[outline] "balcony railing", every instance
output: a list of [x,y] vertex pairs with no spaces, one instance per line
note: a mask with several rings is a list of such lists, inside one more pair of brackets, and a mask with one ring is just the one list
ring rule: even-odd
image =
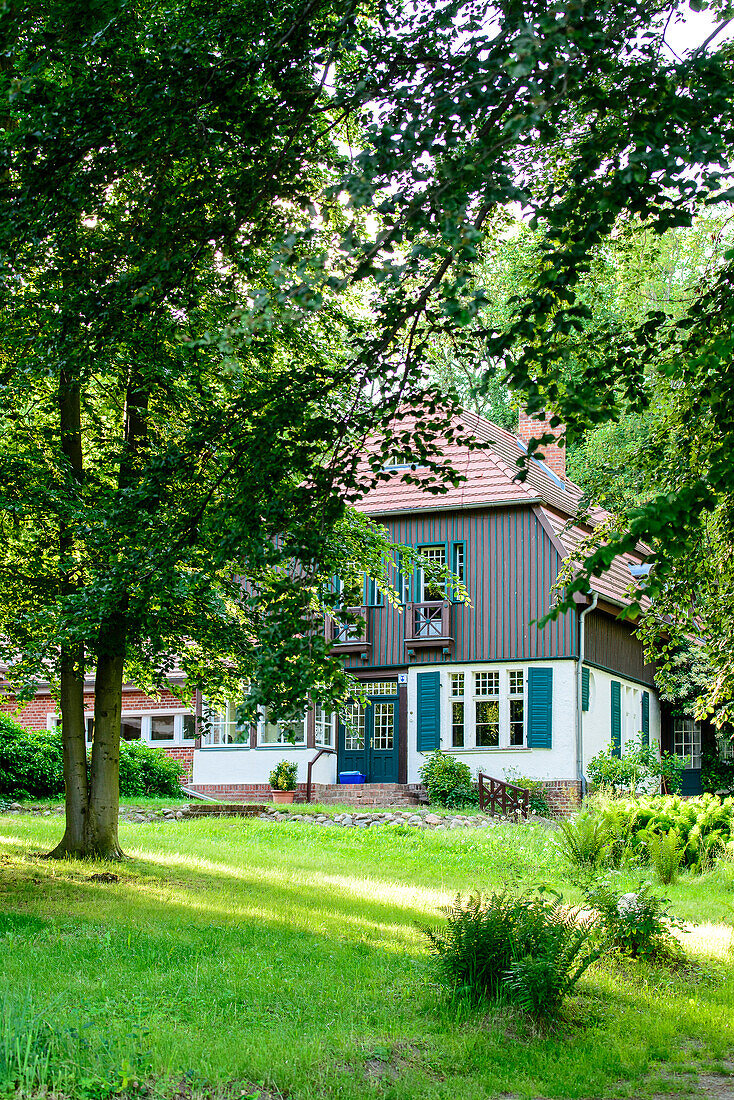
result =
[[326,638],[332,642],[335,651],[341,654],[357,654],[368,655],[371,649],[371,644],[368,638],[367,610],[364,606],[343,609],[351,617],[351,621],[343,621],[335,616],[328,616],[326,620]]
[[409,651],[419,648],[437,647],[448,650],[453,642],[450,629],[451,603],[446,600],[407,604],[405,611],[405,642]]

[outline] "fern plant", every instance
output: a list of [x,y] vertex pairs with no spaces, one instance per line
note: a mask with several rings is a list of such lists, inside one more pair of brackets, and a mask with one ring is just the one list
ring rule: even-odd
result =
[[512,895],[505,891],[487,896],[475,892],[464,901],[460,895],[445,910],[447,917],[446,926],[440,929],[423,929],[435,958],[439,977],[452,992],[466,995],[472,1000],[487,998],[512,1001],[527,1011],[541,1015],[554,1013],[584,972],[600,954],[590,922],[580,919],[578,910],[567,909],[559,896],[547,896],[543,892]]
[[582,812],[569,819],[560,819],[558,823],[559,829],[556,839],[556,846],[563,858],[570,864],[588,871],[595,871],[608,863],[611,845],[611,839],[607,825],[602,819],[588,812]]
[[648,842],[648,852],[650,861],[662,885],[670,885],[677,880],[685,850],[681,844],[678,832],[674,828],[665,832],[652,834]]

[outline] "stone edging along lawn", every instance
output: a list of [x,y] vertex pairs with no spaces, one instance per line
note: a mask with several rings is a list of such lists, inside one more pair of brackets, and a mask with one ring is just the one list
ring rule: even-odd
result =
[[[507,823],[506,819],[494,818],[484,814],[445,813],[441,815],[427,811],[377,810],[371,812],[301,813],[294,811],[280,811],[272,806],[252,818],[275,823],[299,822],[315,826],[365,828],[387,824],[398,824],[415,828],[442,831],[463,828],[484,829]],[[191,819],[190,804],[155,809],[140,807],[121,807],[119,813],[120,820],[136,823],[173,822]],[[4,812],[10,814],[28,813],[37,816],[50,816],[64,814],[63,804],[25,805],[14,801]],[[552,827],[553,823],[544,818],[531,816],[528,820],[544,823]]]

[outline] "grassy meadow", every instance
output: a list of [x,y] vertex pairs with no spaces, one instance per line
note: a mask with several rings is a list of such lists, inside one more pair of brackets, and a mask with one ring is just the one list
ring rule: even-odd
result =
[[[59,838],[59,817],[0,816],[0,1070],[15,1058],[27,1076],[26,1093],[45,1088],[95,1099],[116,1091],[131,1094],[149,1082],[161,1097],[222,1091],[243,1100],[380,1097],[390,1100],[480,1100],[507,1094],[518,1097],[649,1097],[695,1091],[698,1073],[728,1063],[734,1049],[734,984],[729,953],[734,887],[730,867],[659,889],[673,899],[674,914],[690,923],[685,964],[672,967],[607,957],[590,968],[558,1021],[541,1028],[507,1007],[476,1009],[447,998],[433,983],[426,943],[416,924],[440,921],[439,907],[459,891],[545,884],[578,901],[548,831],[535,825],[436,833],[395,825],[356,831],[232,818],[121,826],[122,844],[131,859],[121,866],[53,862],[38,858]],[[116,883],[92,878],[107,871],[120,877]],[[632,873],[622,879],[633,889],[640,879]]]

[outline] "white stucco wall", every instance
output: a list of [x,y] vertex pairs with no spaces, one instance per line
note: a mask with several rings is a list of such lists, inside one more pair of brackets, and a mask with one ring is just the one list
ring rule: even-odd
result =
[[[509,662],[505,664],[465,665],[442,665],[440,694],[441,712],[442,750],[448,751],[467,764],[475,775],[480,771],[499,779],[505,778],[505,769],[516,769],[521,775],[541,779],[575,779],[575,678],[576,662],[568,660],[549,660],[534,662]],[[509,748],[487,749],[455,749],[451,747],[450,673],[464,672],[467,686],[471,680],[470,672],[493,669],[508,670],[523,669],[525,678],[530,665],[553,669],[552,749]],[[420,782],[420,770],[430,753],[418,753],[416,713],[417,673],[431,671],[430,665],[410,668],[408,675],[408,783]]]
[[622,746],[631,741],[639,741],[641,726],[642,693],[647,690],[650,697],[650,744],[660,749],[661,726],[659,701],[655,689],[627,680],[621,676],[594,668],[589,668],[589,708],[582,716],[584,773],[590,760],[603,749],[608,748],[611,742],[611,684],[613,680],[620,682],[621,691]]
[[[294,747],[287,745],[251,749],[246,747],[236,746],[203,748],[194,752],[193,771],[193,783],[198,785],[239,784],[268,784],[270,772],[280,760],[294,760],[298,766],[297,783],[306,783],[308,762],[313,759],[319,748]],[[336,783],[336,754],[325,754],[314,765],[312,778],[314,783]]]

